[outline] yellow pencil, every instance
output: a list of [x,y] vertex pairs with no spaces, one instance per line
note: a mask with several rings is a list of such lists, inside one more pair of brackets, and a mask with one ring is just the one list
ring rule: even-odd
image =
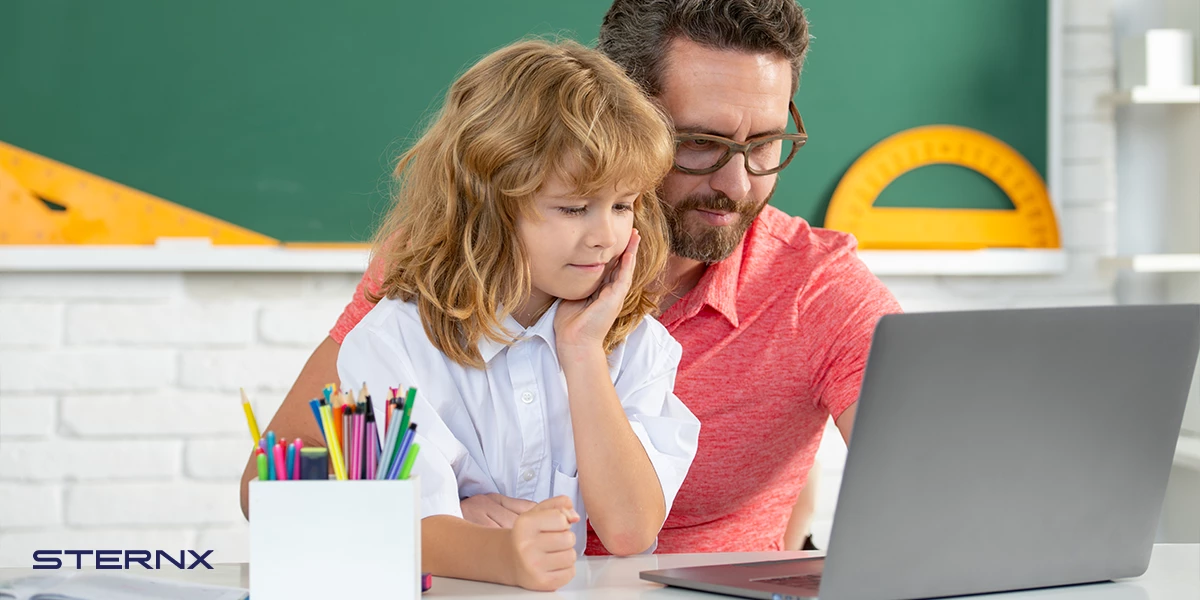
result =
[[260,444],[261,435],[253,411],[252,407],[244,389],[240,388],[243,407],[247,421],[249,429],[253,439],[252,441],[256,445]]
[[333,463],[335,476],[337,480],[345,480],[346,476],[344,468],[343,458],[341,453],[340,442],[333,427],[333,421],[332,412],[328,404],[321,406],[321,408],[329,454]]

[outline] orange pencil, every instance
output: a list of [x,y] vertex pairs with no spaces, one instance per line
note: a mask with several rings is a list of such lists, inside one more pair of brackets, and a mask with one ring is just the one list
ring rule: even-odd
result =
[[342,422],[345,406],[338,406],[334,411],[333,425],[334,425],[335,432],[339,440],[345,439],[343,429]]

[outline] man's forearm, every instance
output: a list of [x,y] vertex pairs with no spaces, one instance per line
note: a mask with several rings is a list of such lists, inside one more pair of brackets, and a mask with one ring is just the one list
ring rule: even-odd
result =
[[816,502],[816,492],[818,484],[820,468],[819,463],[815,461],[809,471],[804,485],[801,489],[792,510],[784,535],[784,550],[801,550],[805,540],[811,532],[811,524]]
[[611,382],[604,353],[598,350],[559,354],[566,375],[578,468],[578,477],[589,521],[606,548],[615,555],[626,555],[642,552],[652,544],[665,517],[665,502],[660,482],[645,449],[632,430]]
[[438,576],[485,581],[510,585],[517,585],[512,568],[505,558],[511,554],[509,539],[512,529],[491,528],[483,527],[449,515],[436,515],[422,519],[422,570]]

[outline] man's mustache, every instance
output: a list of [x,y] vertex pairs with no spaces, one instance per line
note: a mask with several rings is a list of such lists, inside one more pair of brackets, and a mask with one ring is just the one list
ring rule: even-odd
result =
[[679,204],[675,206],[675,211],[680,213],[689,210],[701,210],[721,212],[740,213],[747,212],[746,209],[740,206],[723,194],[712,195],[714,196],[702,197],[688,197]]

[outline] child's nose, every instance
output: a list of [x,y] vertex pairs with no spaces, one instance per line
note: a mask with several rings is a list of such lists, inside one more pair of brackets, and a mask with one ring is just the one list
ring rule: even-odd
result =
[[610,247],[617,243],[616,234],[616,224],[613,218],[605,216],[598,219],[589,227],[586,242],[590,247],[601,248]]

